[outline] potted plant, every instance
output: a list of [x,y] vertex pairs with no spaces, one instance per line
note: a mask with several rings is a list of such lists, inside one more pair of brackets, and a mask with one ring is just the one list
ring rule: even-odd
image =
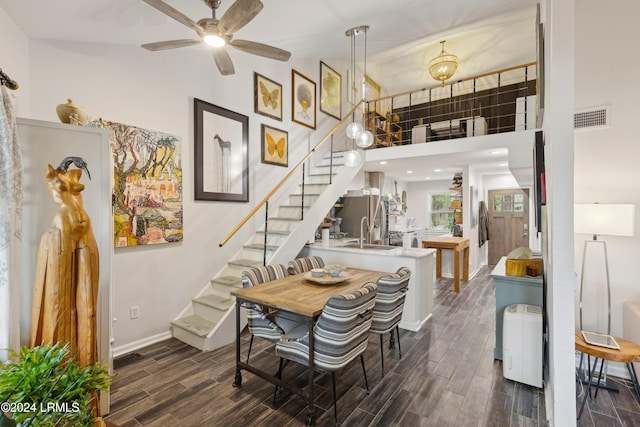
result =
[[93,400],[99,390],[107,390],[112,380],[105,365],[98,363],[85,367],[79,365],[75,356],[70,355],[69,344],[56,344],[52,346],[23,347],[19,353],[11,352],[15,362],[10,361],[0,365],[0,427],[11,426],[93,426],[96,421]]

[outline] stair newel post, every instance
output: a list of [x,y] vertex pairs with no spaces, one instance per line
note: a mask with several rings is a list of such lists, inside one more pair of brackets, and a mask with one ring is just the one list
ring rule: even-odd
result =
[[500,109],[501,83],[501,73],[498,73],[497,77],[498,79],[497,92],[496,97],[497,95],[497,123],[496,128],[497,126],[497,132],[495,133],[501,133],[500,120],[500,113],[501,107]]
[[263,266],[267,266],[266,256],[267,250],[268,228],[268,217],[269,203],[268,199],[265,203],[265,229],[264,238],[263,259]]
[[303,163],[302,166],[302,186],[301,205],[301,220],[304,220],[304,207],[305,187],[304,179],[305,175],[305,163]]

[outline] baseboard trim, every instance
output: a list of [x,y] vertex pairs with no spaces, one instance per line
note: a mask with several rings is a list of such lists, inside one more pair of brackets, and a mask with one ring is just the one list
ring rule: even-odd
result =
[[426,318],[421,321],[412,323],[401,321],[398,326],[403,329],[415,332],[419,331],[422,327],[432,316],[431,312]]
[[156,343],[171,338],[172,336],[170,330],[162,333],[155,335],[120,346],[114,347],[113,352],[113,357],[115,358],[139,349]]

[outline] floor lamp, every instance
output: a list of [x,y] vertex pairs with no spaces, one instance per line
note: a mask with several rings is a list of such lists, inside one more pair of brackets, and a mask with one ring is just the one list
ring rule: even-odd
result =
[[[591,293],[601,293],[606,292],[607,306],[607,322],[606,333],[611,334],[611,299],[609,269],[606,242],[598,239],[598,235],[623,236],[633,236],[635,223],[635,205],[629,204],[603,204],[595,203],[591,204],[574,204],[574,234],[588,234],[594,237],[590,240],[585,240],[582,260],[579,302],[579,329],[584,331],[583,318],[583,308],[585,300],[585,278],[587,265],[594,263],[603,263],[604,269],[604,280],[597,283],[604,283],[605,289],[595,289]],[[594,250],[596,245],[601,245],[604,260],[596,260],[592,259],[587,263],[587,254],[590,247]],[[606,387],[606,369],[603,381]],[[606,332],[600,329],[593,332]],[[582,369],[582,355],[580,365]]]

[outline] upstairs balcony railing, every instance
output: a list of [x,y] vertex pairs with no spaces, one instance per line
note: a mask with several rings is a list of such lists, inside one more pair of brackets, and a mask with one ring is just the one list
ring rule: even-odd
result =
[[[371,148],[390,147],[465,137],[499,133],[535,128],[535,96],[537,92],[536,63],[533,62],[485,74],[443,85],[436,85],[368,101],[361,101],[289,171],[287,175],[269,191],[239,223],[235,225],[218,245],[223,246],[251,219],[260,214],[264,219],[265,236],[264,263],[266,259],[270,205],[277,206],[286,196],[288,188],[301,184],[302,194],[299,210],[300,219],[304,219],[305,208],[304,204],[305,180],[309,163],[315,164],[322,158],[337,152],[355,148],[353,141],[345,137],[346,126],[354,120],[362,120],[374,135],[374,144]],[[330,164],[329,175],[334,171]]]
[[462,80],[449,84],[423,88],[381,98],[367,103],[364,120],[368,128],[374,135],[374,148],[386,147],[514,131],[535,128],[535,96],[537,92],[536,63],[533,62]]

